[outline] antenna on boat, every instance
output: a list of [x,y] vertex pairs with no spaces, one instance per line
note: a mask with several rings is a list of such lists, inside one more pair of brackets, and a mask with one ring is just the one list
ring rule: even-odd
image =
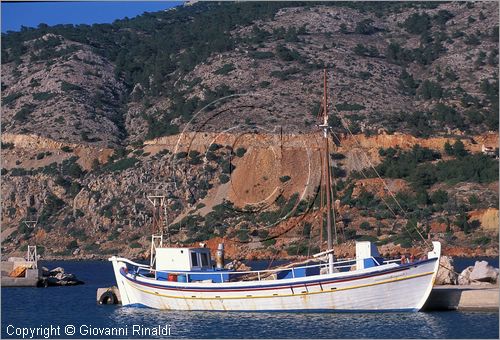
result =
[[[335,217],[332,213],[332,200],[331,177],[329,146],[329,133],[330,127],[328,123],[328,102],[327,79],[327,73],[325,68],[324,71],[324,90],[322,107],[323,109],[321,117],[323,122],[319,126],[323,131],[323,138],[325,145],[325,162],[323,162],[323,167],[325,182],[326,203],[327,207],[326,213],[327,213],[326,219],[327,227],[327,248],[329,267],[329,273],[333,273],[333,248],[332,225],[332,214],[333,216],[333,227],[335,227]],[[337,238],[336,227],[335,230],[335,241],[337,244]]]
[[170,245],[170,235],[168,230],[167,211],[167,198],[165,194],[162,190],[158,189],[153,189],[147,196],[148,201],[152,204],[153,208],[152,234],[151,239],[151,251],[150,264],[152,268],[155,264],[156,260],[156,249],[159,247],[163,247],[163,241],[165,237],[167,241],[167,245]]

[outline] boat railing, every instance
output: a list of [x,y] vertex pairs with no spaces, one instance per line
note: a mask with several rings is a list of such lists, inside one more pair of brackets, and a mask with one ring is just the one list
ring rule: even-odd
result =
[[400,264],[401,260],[399,257],[399,259],[387,260],[383,261],[384,264],[397,263],[399,262]]
[[[220,275],[221,282],[231,281],[224,278],[226,274],[228,279],[232,276],[248,276],[253,274],[253,278],[261,281],[270,274],[288,271],[291,273],[292,278],[297,277],[297,271],[306,268],[326,268],[328,267],[328,262],[324,262],[312,265],[306,265],[295,267],[282,267],[270,269],[243,271],[223,271],[219,272],[215,271],[205,272],[201,271],[194,273],[190,273],[185,271],[167,270],[157,270],[150,267],[149,265],[137,263],[133,261],[123,258],[118,258],[115,260],[127,263],[139,269],[144,269],[153,274],[162,273],[178,273],[186,276],[186,281],[189,282],[189,276],[195,274],[196,276],[203,275],[209,276]],[[340,270],[340,269],[352,267],[356,262],[357,258],[352,258],[350,259],[345,259],[334,262],[334,269]],[[393,263],[401,260],[390,260],[388,261],[384,261],[383,264]],[[382,265],[373,257],[370,258],[379,265]]]

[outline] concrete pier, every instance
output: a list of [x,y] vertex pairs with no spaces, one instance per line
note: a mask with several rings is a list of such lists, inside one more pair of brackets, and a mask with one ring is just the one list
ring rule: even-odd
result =
[[[14,257],[12,261],[1,261],[1,287],[35,287],[39,284],[41,277],[41,271],[37,267],[35,262],[31,261],[27,261],[23,259],[16,259]],[[14,277],[8,276],[12,271],[19,266],[23,266],[27,268],[25,271],[24,276],[20,277]]]
[[423,309],[424,310],[466,310],[489,311],[499,311],[499,285],[488,284],[490,285],[477,285],[457,286],[453,285],[435,286],[434,287]]

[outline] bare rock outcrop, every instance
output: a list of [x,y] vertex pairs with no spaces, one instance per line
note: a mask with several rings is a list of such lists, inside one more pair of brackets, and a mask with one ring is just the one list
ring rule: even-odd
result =
[[488,282],[493,283],[497,282],[499,271],[498,269],[493,267],[494,266],[489,265],[487,261],[476,261],[470,275],[470,280],[480,282]]
[[472,271],[474,267],[472,266],[470,266],[466,268],[459,274],[458,279],[458,284],[461,285],[468,285],[471,283],[470,276]]
[[454,269],[453,263],[453,259],[448,256],[441,256],[437,276],[435,282],[436,285],[457,285],[457,275]]

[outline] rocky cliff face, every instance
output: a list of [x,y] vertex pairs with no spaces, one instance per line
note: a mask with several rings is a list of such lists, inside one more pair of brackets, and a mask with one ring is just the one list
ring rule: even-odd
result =
[[[3,76],[2,81],[2,96],[3,100],[2,129],[6,132],[20,134],[35,133],[39,136],[65,142],[94,143],[98,145],[115,145],[125,137],[120,131],[120,119],[121,102],[125,89],[122,83],[116,80],[114,74],[114,65],[104,58],[92,52],[89,46],[73,42],[52,34],[46,34],[40,38],[24,42],[31,53],[22,56],[19,64],[10,63],[2,65]],[[52,57],[46,59],[42,55],[52,53]]]
[[[116,154],[104,163],[103,158],[111,155],[109,150],[71,144],[71,149],[67,144],[32,137],[6,136],[12,148],[3,151],[5,169],[3,191],[3,250],[8,254],[34,242],[45,248],[45,256],[104,256],[111,253],[122,253],[132,256],[146,255],[152,226],[152,208],[146,197],[160,190],[169,193],[168,214],[173,241],[188,244],[213,238],[236,244],[229,256],[267,257],[272,255],[274,249],[284,256],[302,254],[305,250],[289,249],[290,244],[306,242],[313,250],[320,241],[319,214],[314,206],[299,208],[293,197],[306,201],[313,198],[321,182],[320,173],[319,144],[310,136],[282,136],[283,144],[276,143],[277,135],[242,136],[235,148],[236,134],[210,135],[204,137],[189,143],[176,142],[174,136],[145,143],[144,148],[127,148],[118,159]],[[388,236],[402,228],[405,220],[402,216],[369,217],[358,203],[342,203],[335,203],[339,218],[338,226],[343,233],[350,228],[357,230],[359,236],[377,234],[380,240],[388,240]],[[444,189],[457,200],[466,200],[473,191],[488,210],[472,210],[469,219],[481,221],[481,228],[475,235],[496,235],[499,226],[493,220],[499,214],[492,203],[498,197],[497,182],[490,185],[474,184],[461,189],[465,184],[438,186],[432,190]],[[376,142],[380,137],[351,136],[332,149],[345,156],[340,165],[347,172],[368,168],[381,162]],[[367,191],[393,205],[391,194],[413,191],[406,180],[354,179],[352,197],[359,197]],[[397,136],[394,142],[384,146],[410,148],[413,136]],[[448,139],[434,140],[416,140],[424,145],[431,143],[441,150]],[[431,229],[434,235],[445,235],[446,224],[438,224]],[[34,231],[27,228],[21,221],[34,218],[39,221]],[[387,254],[395,254],[403,249],[399,246],[384,248]],[[358,140],[356,151],[364,157],[353,157],[353,138]],[[454,236],[466,240],[472,236],[466,236],[457,229]],[[337,193],[339,200],[350,188],[345,188]],[[19,165],[26,166],[26,173],[19,173]],[[368,230],[363,229],[363,222],[372,225]],[[348,242],[342,249],[349,256]],[[440,218],[438,212],[428,223]],[[16,166],[21,156],[27,160]],[[474,252],[484,255],[485,248]],[[276,213],[284,218],[272,217]]]
[[[367,4],[297,6],[281,5],[266,13],[259,4],[199,5],[92,28],[43,27],[5,36],[2,42],[2,191],[2,249],[5,255],[24,250],[28,244],[37,243],[46,257],[103,256],[117,253],[134,257],[147,255],[153,213],[147,195],[167,192],[169,230],[173,242],[180,244],[225,240],[230,257],[262,257],[306,255],[318,250],[324,238],[317,189],[321,182],[319,151],[322,145],[316,126],[322,93],[322,68],[328,69],[332,133],[330,145],[336,178],[335,189],[340,254],[350,255],[354,239],[377,240],[384,253],[396,254],[417,245],[407,222],[415,218],[423,232],[446,243],[449,253],[498,254],[498,179],[473,168],[464,175],[446,173],[443,167],[465,167],[464,156],[487,164],[490,172],[499,161],[479,158],[485,147],[498,148],[498,27],[498,3],[452,3],[371,7]],[[189,25],[194,33],[206,15],[224,14],[239,6],[253,6],[264,14],[251,20],[240,12],[229,15],[234,24],[201,42],[176,30],[175,25]],[[419,171],[397,168],[403,152],[413,152]],[[377,166],[393,167],[383,183],[372,170]],[[438,153],[440,157],[421,156],[415,144]],[[37,227],[31,230],[22,220],[37,219]],[[399,208],[393,198],[414,202]],[[390,163],[387,148],[397,157]]]

